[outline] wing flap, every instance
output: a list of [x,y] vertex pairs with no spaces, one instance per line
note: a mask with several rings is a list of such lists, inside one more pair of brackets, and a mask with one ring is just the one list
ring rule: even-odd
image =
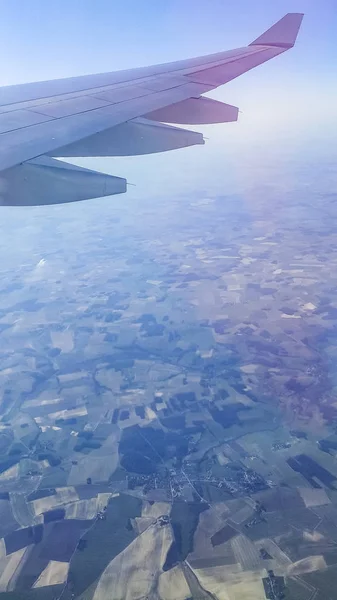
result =
[[94,198],[113,195],[126,192],[126,179],[112,176],[75,166],[46,156],[42,156],[2,172],[0,178],[0,206],[31,206],[56,204],[74,202]]
[[93,156],[97,157],[110,156],[128,156],[162,152],[205,143],[202,134],[192,131],[166,125],[142,118],[137,118],[95,134],[84,139],[64,147],[58,149],[49,153],[50,156],[59,157],[88,157]]
[[174,123],[194,125],[195,124],[206,124],[232,122],[238,120],[238,108],[234,106],[227,104],[205,97],[191,98],[151,112],[145,115],[147,118],[168,123]]

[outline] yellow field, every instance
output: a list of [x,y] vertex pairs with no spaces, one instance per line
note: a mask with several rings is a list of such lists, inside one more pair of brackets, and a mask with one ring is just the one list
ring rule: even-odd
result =
[[43,513],[51,510],[54,508],[62,506],[79,500],[79,497],[74,487],[65,487],[56,489],[56,494],[35,500],[29,503],[32,507],[33,511],[36,516]]
[[158,588],[159,596],[161,600],[185,600],[191,597],[191,593],[188,585],[186,581],[184,573],[180,565],[179,565],[163,573],[159,577],[159,581]]
[[77,519],[90,520],[95,518],[98,510],[97,505],[97,498],[95,497],[90,499],[80,500],[66,505],[65,510],[66,511],[65,518],[68,519]]
[[165,561],[168,550],[173,540],[173,534],[170,525],[161,526],[157,523],[151,526],[134,540],[127,548],[112,560],[103,573],[98,583],[93,600],[131,600],[149,596],[157,587],[156,575],[162,572],[162,567]]
[[142,510],[142,517],[151,517],[156,518],[162,515],[169,515],[171,508],[171,504],[167,502],[156,502],[152,505],[148,502],[144,500]]
[[307,557],[296,562],[289,566],[287,570],[287,575],[292,576],[299,575],[310,572],[327,568],[327,565],[323,555],[316,555]]
[[26,547],[28,548],[23,548],[7,556],[0,553],[0,592],[10,591],[14,589],[16,579],[19,574],[21,565],[23,564],[25,554],[29,554],[31,547]]
[[323,489],[315,489],[304,487],[299,487],[298,490],[306,506],[307,507],[311,507],[324,505],[332,503],[328,497],[326,491]]
[[202,587],[216,596],[218,600],[265,600],[265,593],[262,578],[266,576],[266,570],[240,572],[236,572],[232,565],[229,567],[215,567],[204,569],[196,569],[194,571]]
[[65,583],[68,574],[69,566],[69,562],[50,561],[47,566],[42,572],[39,577],[34,584],[32,588],[37,588]]

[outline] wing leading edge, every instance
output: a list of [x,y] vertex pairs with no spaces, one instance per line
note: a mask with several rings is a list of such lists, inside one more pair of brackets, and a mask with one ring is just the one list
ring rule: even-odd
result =
[[56,157],[101,156],[121,156],[159,152],[204,143],[202,135],[167,124],[190,124],[221,123],[238,120],[238,108],[201,96],[205,93],[284,52],[294,46],[303,15],[298,13],[289,13],[246,47],[188,60],[132,70],[0,88],[0,204],[11,206],[54,204],[110,195],[126,191],[126,180],[58,161]]

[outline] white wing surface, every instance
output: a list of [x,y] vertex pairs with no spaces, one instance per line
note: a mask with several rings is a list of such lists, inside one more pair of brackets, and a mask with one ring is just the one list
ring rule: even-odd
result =
[[221,123],[238,120],[238,108],[201,96],[205,93],[284,52],[294,45],[303,15],[298,13],[289,13],[247,47],[182,61],[138,69],[19,85],[0,88],[0,205],[20,206],[63,203],[126,192],[126,180],[75,166],[57,159],[57,157],[120,156],[160,152],[204,143],[202,134],[167,124],[190,124]]

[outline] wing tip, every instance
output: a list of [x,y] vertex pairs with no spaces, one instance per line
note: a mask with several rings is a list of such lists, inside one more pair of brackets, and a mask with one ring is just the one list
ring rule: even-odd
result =
[[293,47],[296,41],[299,30],[303,19],[304,13],[288,13],[273,25],[260,36],[248,45],[251,46],[260,45],[284,48],[287,49]]

